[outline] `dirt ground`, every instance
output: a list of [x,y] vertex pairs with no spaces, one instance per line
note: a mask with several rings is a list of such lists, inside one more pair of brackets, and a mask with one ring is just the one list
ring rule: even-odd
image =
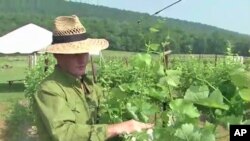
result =
[[229,141],[230,140],[229,135],[229,131],[225,129],[221,126],[218,126],[217,131],[219,131],[217,132],[221,134],[217,135],[216,139],[218,139],[215,141]]
[[0,141],[5,141],[3,140],[4,138],[4,134],[3,134],[5,127],[6,129],[5,121],[4,120],[0,120]]
[[6,113],[7,107],[3,104],[1,104],[0,109],[0,114],[1,114],[0,118],[1,116],[0,120],[0,141],[3,141],[3,137],[4,139],[3,135],[4,137],[3,132],[6,127],[6,124],[4,118],[3,119],[2,115],[4,115],[5,111]]
[[[36,127],[31,125],[30,123],[24,122],[19,126],[21,127],[16,127],[17,130],[16,131],[23,135],[19,135],[18,138],[13,139],[16,141],[36,141],[38,140],[37,135],[37,131]],[[8,104],[0,102],[0,136],[0,141],[5,141],[9,140],[10,136],[10,135],[5,134],[8,133],[5,131],[8,131],[7,122],[5,119],[5,117],[8,113],[10,109],[10,106],[9,108]],[[24,107],[27,108],[28,102],[24,100],[20,100],[18,103],[19,105]],[[11,138],[10,140],[12,140]]]
[[[1,103],[0,110],[0,114],[2,115],[7,112],[8,108],[8,106],[5,106],[7,105],[1,102],[0,105]],[[1,118],[3,116],[0,116],[0,120]]]

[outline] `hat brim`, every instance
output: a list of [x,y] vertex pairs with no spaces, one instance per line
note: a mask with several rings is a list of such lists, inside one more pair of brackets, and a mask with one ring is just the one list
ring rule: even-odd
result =
[[85,53],[98,52],[107,48],[108,48],[109,44],[109,42],[105,39],[99,39],[87,38],[89,39],[84,39],[86,40],[72,42],[64,43],[53,44],[39,51],[40,53],[45,52],[55,54],[76,54]]

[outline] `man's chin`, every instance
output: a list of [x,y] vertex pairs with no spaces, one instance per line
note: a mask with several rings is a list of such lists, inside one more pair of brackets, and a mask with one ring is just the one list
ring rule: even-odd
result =
[[77,73],[77,77],[78,76],[80,77],[86,73],[82,72],[80,72],[82,73]]

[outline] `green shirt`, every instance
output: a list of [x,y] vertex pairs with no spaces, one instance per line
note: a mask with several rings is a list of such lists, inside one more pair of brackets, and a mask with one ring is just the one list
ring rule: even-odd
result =
[[35,96],[34,109],[37,115],[36,118],[39,136],[41,141],[103,141],[107,139],[107,124],[96,124],[97,116],[97,111],[99,103],[100,94],[100,88],[94,84],[91,80],[86,77],[83,78],[83,83],[78,79],[56,67],[54,72],[47,77],[46,79],[42,81]]

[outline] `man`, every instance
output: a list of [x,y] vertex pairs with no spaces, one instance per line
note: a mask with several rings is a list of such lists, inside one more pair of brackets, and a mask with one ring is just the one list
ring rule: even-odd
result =
[[109,44],[107,40],[103,39],[91,39],[86,37],[86,31],[77,16],[73,15],[74,16],[60,16],[55,19],[52,45],[46,48],[45,52],[54,54],[57,61],[57,65],[53,73],[43,80],[35,95],[34,94],[35,100],[34,107],[37,114],[37,123],[40,140],[45,141],[103,141],[119,135],[123,133],[130,133],[141,130],[152,128],[153,124],[146,124],[132,120],[110,125],[104,124],[95,124],[99,102],[99,98],[101,97],[99,89],[91,80],[86,77],[85,72],[86,66],[88,62],[89,53],[99,51],[107,48]]

